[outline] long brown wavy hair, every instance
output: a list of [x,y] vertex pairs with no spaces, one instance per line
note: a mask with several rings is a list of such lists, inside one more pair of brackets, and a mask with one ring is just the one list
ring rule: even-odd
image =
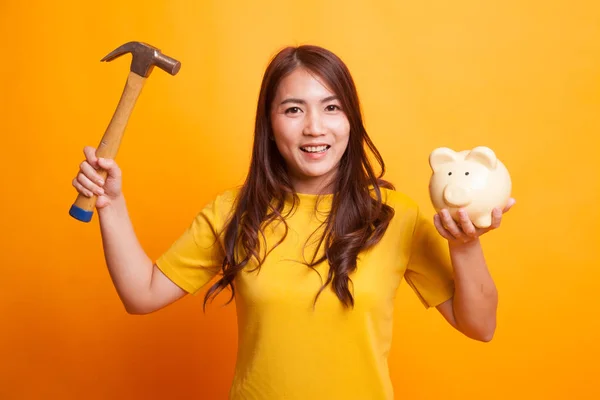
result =
[[[356,269],[358,256],[360,252],[376,244],[384,234],[394,214],[393,209],[382,202],[380,187],[394,189],[393,184],[381,179],[386,170],[383,159],[365,130],[359,100],[354,82],[347,67],[341,59],[331,52],[321,47],[310,45],[287,47],[276,54],[269,64],[264,74],[257,106],[252,157],[247,177],[234,203],[233,212],[224,229],[224,258],[221,269],[222,277],[205,293],[204,306],[211,297],[215,297],[228,285],[233,293],[228,303],[235,297],[234,277],[247,266],[254,264],[259,269],[272,248],[261,257],[261,235],[264,239],[264,227],[275,221],[283,222],[287,235],[287,226],[283,212],[286,198],[290,196],[294,199],[292,210],[299,200],[291,184],[283,157],[272,140],[271,107],[280,81],[297,68],[302,67],[319,77],[339,98],[341,106],[349,121],[350,129],[348,146],[339,163],[338,171],[331,186],[333,190],[332,206],[322,226],[323,230],[312,260],[305,265],[316,271],[315,266],[326,260],[329,264],[329,272],[326,280],[316,294],[315,302],[320,294],[329,284],[345,307],[354,306],[354,299],[349,286],[350,280],[349,275]],[[376,175],[369,160],[367,148],[379,164],[380,174]],[[316,260],[318,250],[324,243],[324,251],[322,256]],[[284,236],[275,246],[283,241]]]

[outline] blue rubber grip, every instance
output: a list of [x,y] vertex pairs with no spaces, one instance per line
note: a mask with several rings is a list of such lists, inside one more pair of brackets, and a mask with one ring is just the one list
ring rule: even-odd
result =
[[90,222],[92,218],[93,214],[93,211],[88,211],[74,205],[72,205],[69,211],[69,214],[74,218],[80,221],[85,222]]

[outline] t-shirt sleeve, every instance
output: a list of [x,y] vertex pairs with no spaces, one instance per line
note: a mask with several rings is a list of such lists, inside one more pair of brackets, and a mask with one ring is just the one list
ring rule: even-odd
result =
[[226,222],[227,213],[231,206],[228,196],[221,195],[208,204],[199,212],[179,238],[173,242],[169,249],[162,254],[156,261],[157,267],[171,280],[177,285],[189,293],[195,294],[214,277],[220,272],[224,257],[224,251],[219,237]]
[[405,274],[406,280],[426,308],[434,307],[451,298],[454,293],[454,281],[451,260],[446,239],[439,234],[433,223],[433,217],[428,219],[419,208],[417,214],[411,247],[411,253]]

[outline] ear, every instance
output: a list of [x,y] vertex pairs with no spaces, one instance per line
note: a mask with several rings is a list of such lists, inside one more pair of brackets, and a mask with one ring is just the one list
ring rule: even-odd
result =
[[483,146],[479,146],[472,149],[464,159],[467,160],[475,161],[485,166],[489,169],[495,169],[497,164],[497,158],[494,152],[490,148]]
[[450,162],[453,162],[457,160],[457,154],[454,150],[444,147],[440,147],[432,151],[429,157],[429,163],[432,170],[435,171],[443,164]]

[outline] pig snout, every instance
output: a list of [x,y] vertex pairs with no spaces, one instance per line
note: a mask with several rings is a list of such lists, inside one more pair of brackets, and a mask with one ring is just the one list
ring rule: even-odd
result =
[[459,186],[450,184],[446,186],[443,192],[443,196],[445,203],[451,206],[456,207],[464,207],[471,203],[472,200],[470,190]]

